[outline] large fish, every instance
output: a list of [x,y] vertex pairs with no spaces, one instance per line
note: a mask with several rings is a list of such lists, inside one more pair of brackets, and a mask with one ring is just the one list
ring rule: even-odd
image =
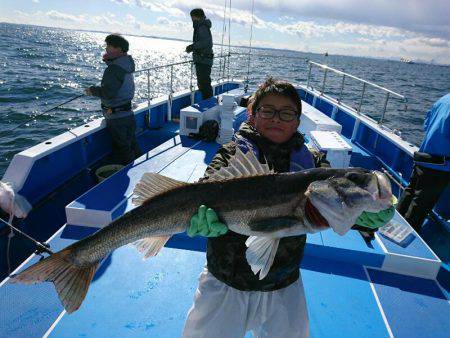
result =
[[144,251],[146,257],[155,255],[173,234],[186,231],[192,216],[200,205],[204,204],[214,209],[230,230],[248,236],[246,257],[254,273],[261,279],[266,276],[272,264],[281,237],[317,232],[330,227],[339,234],[346,234],[363,210],[377,212],[391,206],[391,189],[389,181],[383,174],[362,169],[343,169],[317,168],[294,173],[274,174],[266,164],[260,164],[252,152],[243,153],[238,149],[228,167],[221,168],[206,181],[190,184],[174,180],[155,173],[145,173],[134,190],[136,208],[89,237],[79,241],[35,264],[13,277],[14,281],[29,283],[48,281],[53,282],[63,305],[69,313],[78,309],[86,295],[89,285],[100,262],[113,250],[134,241],[140,251]]

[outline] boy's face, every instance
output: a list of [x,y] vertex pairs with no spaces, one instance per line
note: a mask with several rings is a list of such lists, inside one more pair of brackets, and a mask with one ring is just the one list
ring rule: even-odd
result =
[[[278,94],[267,94],[260,102],[256,112],[252,119],[252,124],[260,134],[275,143],[280,144],[289,140],[294,134],[296,132],[299,125],[298,111],[297,106],[293,101],[293,100],[285,96]],[[279,118],[280,111],[283,111],[284,118],[289,117],[288,112],[296,113],[296,116],[290,121],[284,121]],[[263,117],[262,109],[266,112],[274,111],[275,109],[276,112],[272,118]]]
[[118,54],[122,53],[122,49],[119,47],[115,47],[111,45],[107,44],[105,49],[108,54]]

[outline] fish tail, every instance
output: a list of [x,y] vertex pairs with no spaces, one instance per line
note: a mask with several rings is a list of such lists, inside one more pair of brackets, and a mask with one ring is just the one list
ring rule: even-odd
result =
[[98,262],[91,265],[81,266],[74,265],[71,258],[72,248],[67,248],[50,256],[43,260],[29,267],[25,270],[16,275],[12,275],[12,281],[28,284],[33,284],[46,281],[53,282],[61,302],[68,313],[72,313],[78,309],[86,296],[88,289],[99,263]]

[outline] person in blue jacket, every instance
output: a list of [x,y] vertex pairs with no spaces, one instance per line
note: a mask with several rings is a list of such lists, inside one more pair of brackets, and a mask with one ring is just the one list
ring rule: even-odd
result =
[[405,190],[399,202],[397,209],[412,226],[416,231],[420,231],[422,225],[425,219],[436,203],[444,190],[450,182],[450,94],[447,94],[436,102],[426,116],[424,123],[425,136],[418,152],[414,153],[414,158],[415,164],[409,185]]

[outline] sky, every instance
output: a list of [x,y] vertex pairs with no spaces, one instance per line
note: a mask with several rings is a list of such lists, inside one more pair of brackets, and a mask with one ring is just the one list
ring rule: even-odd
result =
[[[450,0],[286,0],[282,1],[268,0],[254,0],[252,45],[258,47],[267,47],[311,52],[395,59],[407,58],[417,61],[450,64]],[[94,30],[127,34],[176,38],[188,40],[192,38],[192,26],[189,15],[191,8],[202,7],[213,24],[212,32],[215,43],[221,43],[223,35],[227,45],[229,34],[232,45],[249,46],[252,18],[252,0],[231,0],[231,12],[229,8],[230,0],[203,0],[199,1],[179,0],[0,0],[0,22],[28,24],[75,29]],[[223,34],[225,2],[227,6],[225,13],[226,32]],[[231,29],[227,28],[229,19]]]

